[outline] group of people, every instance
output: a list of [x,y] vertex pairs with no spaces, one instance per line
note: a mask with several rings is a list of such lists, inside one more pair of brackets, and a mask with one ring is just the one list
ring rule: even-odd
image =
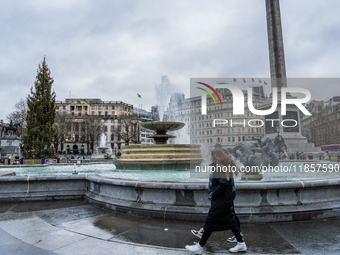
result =
[[[240,227],[240,222],[235,212],[234,205],[234,200],[236,195],[236,191],[233,173],[227,169],[232,169],[232,167],[236,167],[236,163],[229,155],[228,150],[215,145],[215,149],[211,151],[211,159],[212,163],[210,165],[211,169],[214,169],[210,175],[209,181],[208,192],[211,199],[211,206],[209,210],[208,215],[205,221],[204,227],[199,230],[191,230],[192,234],[200,238],[200,241],[194,245],[186,245],[185,248],[190,251],[196,254],[202,254],[203,248],[212,233],[213,232],[218,231],[231,230],[234,235],[226,240],[229,242],[238,244],[234,247],[229,249],[230,252],[238,252],[247,250]],[[238,171],[234,172],[237,176]]]
[[288,156],[287,151],[284,151],[281,156],[281,159],[284,160],[288,159]]

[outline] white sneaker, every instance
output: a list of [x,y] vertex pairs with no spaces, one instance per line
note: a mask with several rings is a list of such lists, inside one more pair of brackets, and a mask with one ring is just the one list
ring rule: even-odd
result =
[[202,254],[203,250],[203,246],[202,248],[199,243],[194,244],[196,245],[186,245],[185,248],[190,251],[195,253],[196,254]]
[[191,230],[191,233],[196,236],[200,238],[202,237],[204,231],[202,227],[199,231],[193,230]]
[[[236,237],[234,236],[226,239],[228,240],[227,241],[232,243],[236,243],[237,241]],[[243,238],[243,234],[241,233],[240,234]]]
[[242,251],[246,251],[247,249],[245,242],[237,242],[237,245],[234,247],[229,249],[230,252],[234,253]]

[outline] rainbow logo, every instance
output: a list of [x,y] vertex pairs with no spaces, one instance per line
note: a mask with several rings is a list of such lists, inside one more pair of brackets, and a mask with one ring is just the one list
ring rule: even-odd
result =
[[[215,89],[211,86],[207,84],[200,82],[196,82],[198,83],[205,86],[211,90],[213,91],[213,92],[217,97],[218,98],[221,105],[222,107],[222,102],[220,97]],[[199,89],[204,91],[211,97],[215,104],[216,105],[217,105],[216,101],[214,97],[211,93],[211,92],[206,89],[200,87],[196,87]]]

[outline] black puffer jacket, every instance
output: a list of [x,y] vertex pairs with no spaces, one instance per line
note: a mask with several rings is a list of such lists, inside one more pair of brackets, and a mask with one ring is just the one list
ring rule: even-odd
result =
[[211,208],[231,208],[233,204],[233,202],[232,183],[225,178],[225,173],[218,173],[214,172],[212,176],[212,191],[211,196],[212,194],[211,204]]
[[221,172],[214,172],[212,175],[212,190],[211,207],[205,222],[211,227],[215,230],[225,230],[230,229],[237,228],[237,224],[233,210],[233,204],[232,183],[225,178],[225,173]]

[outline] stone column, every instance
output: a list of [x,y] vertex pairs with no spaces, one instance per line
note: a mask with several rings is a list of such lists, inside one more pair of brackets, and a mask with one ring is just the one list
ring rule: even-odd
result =
[[[265,128],[265,136],[270,138],[273,140],[277,135],[277,131],[280,131],[280,135],[284,138],[287,146],[288,153],[292,153],[297,151],[309,152],[319,152],[321,148],[314,148],[314,144],[308,143],[306,138],[302,136],[301,131],[300,118],[299,109],[293,105],[287,105],[287,112],[285,116],[281,115],[281,87],[287,87],[287,83],[285,61],[283,39],[279,0],[266,0],[266,6],[267,26],[270,64],[271,87],[277,87],[278,91],[278,103],[276,111],[270,115],[265,116],[266,120],[275,119],[280,120],[274,126],[270,125],[273,123],[266,121]],[[294,119],[298,124],[294,127],[282,127],[281,122],[287,119]],[[263,104],[261,108],[264,109],[270,109],[272,102],[272,94],[268,101]],[[294,125],[294,122],[285,121],[286,125]],[[292,97],[289,93],[286,97]]]
[[271,84],[272,88],[277,86],[279,93],[282,87],[287,87],[285,61],[283,40],[282,27],[281,22],[280,7],[279,0],[266,0],[266,8],[267,24],[268,40],[269,50],[270,64]]

